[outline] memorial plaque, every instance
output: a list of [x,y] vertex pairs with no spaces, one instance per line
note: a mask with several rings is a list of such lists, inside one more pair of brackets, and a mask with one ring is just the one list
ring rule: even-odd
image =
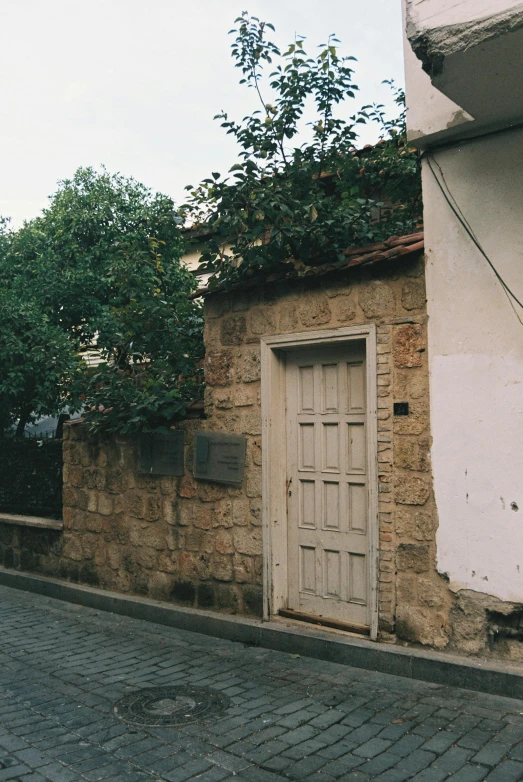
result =
[[246,446],[246,438],[242,435],[233,435],[202,431],[195,433],[194,462],[194,477],[198,479],[237,486],[241,485],[244,473]]
[[140,456],[139,471],[144,474],[171,476],[184,476],[184,432],[180,430],[174,430],[167,433],[141,433],[140,438]]

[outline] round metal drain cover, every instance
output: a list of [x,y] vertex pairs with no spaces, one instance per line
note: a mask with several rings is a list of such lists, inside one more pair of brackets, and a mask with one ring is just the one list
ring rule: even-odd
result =
[[206,720],[222,713],[229,705],[229,699],[223,694],[207,688],[187,686],[172,686],[146,688],[125,696],[114,706],[114,713],[122,720],[133,725],[156,726],[176,726]]

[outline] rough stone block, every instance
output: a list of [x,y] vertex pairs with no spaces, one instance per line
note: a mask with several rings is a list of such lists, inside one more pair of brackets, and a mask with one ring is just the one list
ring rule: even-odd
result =
[[241,345],[245,338],[246,332],[246,320],[244,316],[240,315],[232,315],[222,319],[220,326],[220,333],[221,341],[224,346],[232,346]]
[[197,603],[198,607],[204,609],[213,607],[215,602],[215,598],[213,585],[209,583],[200,583],[197,587]]
[[212,527],[217,528],[221,527],[225,528],[229,528],[233,526],[233,509],[232,511],[233,504],[231,500],[222,500],[215,506],[211,515]]
[[67,483],[74,487],[79,488],[83,487],[84,483],[84,471],[83,467],[75,465],[69,465],[67,471]]
[[230,388],[224,388],[222,389],[216,389],[214,393],[213,400],[214,404],[217,409],[230,409],[235,405],[233,404],[232,389]]
[[83,559],[83,555],[81,541],[81,537],[73,534],[68,536],[64,541],[64,545],[63,554],[66,558],[76,561],[80,561]]
[[86,533],[82,536],[81,540],[82,554],[84,559],[88,560],[94,558],[97,547],[99,543],[99,539],[98,535]]
[[347,295],[348,296],[340,296],[336,298],[332,305],[335,319],[340,322],[343,323],[351,321],[356,317],[356,306],[352,297]]
[[224,386],[229,385],[232,379],[232,366],[233,364],[231,351],[223,350],[222,351],[208,352],[205,357],[204,366],[205,377],[206,383],[212,386]]
[[235,389],[234,397],[233,399],[235,407],[250,407],[255,405],[259,405],[259,387],[252,385],[245,386],[241,386]]
[[434,583],[427,579],[418,579],[418,590],[419,602],[420,604],[429,608],[438,608],[445,604],[445,598],[443,593],[444,587],[441,579],[439,579],[439,583]]
[[222,529],[215,533],[214,539],[216,551],[220,554],[230,554],[234,553],[233,537],[231,532],[228,530]]
[[299,301],[298,310],[300,319],[303,326],[313,328],[317,326],[327,324],[331,321],[332,315],[327,298],[323,296],[319,296],[309,297],[305,296]]
[[97,510],[100,515],[106,516],[110,516],[113,512],[113,498],[111,495],[104,492],[100,492],[98,496]]
[[121,564],[122,556],[121,547],[114,543],[110,543],[105,545],[106,555],[106,561],[109,567],[116,570],[120,568]]
[[394,517],[396,534],[402,538],[409,538],[420,541],[429,540],[433,540],[436,523],[435,514],[429,511],[423,511],[412,508],[404,507],[395,509]]
[[215,502],[224,498],[225,496],[225,489],[219,485],[211,483],[202,482],[198,484],[198,496],[201,501],[205,503],[210,502]]
[[398,475],[395,484],[395,499],[398,504],[415,505],[423,505],[429,499],[430,493],[430,484],[428,479],[409,475]]
[[103,526],[103,518],[97,513],[86,513],[82,518],[82,525],[85,529],[91,532],[98,533],[102,532]]
[[239,357],[238,368],[236,373],[238,382],[249,383],[259,381],[261,376],[260,351],[260,347],[254,348],[245,348],[242,356]]
[[234,587],[224,584],[215,584],[215,595],[216,607],[230,611],[235,614],[238,610],[239,602],[237,593]]
[[401,300],[403,308],[409,311],[417,309],[424,310],[426,303],[426,299],[425,282],[423,277],[409,279],[402,285]]
[[428,471],[430,468],[430,458],[429,456],[430,442],[428,437],[422,437],[408,439],[400,436],[396,441],[394,451],[394,458],[395,466],[404,469],[415,471]]
[[418,601],[418,593],[417,589],[418,583],[418,579],[415,575],[404,573],[397,573],[396,592],[398,603],[404,605],[417,605]]
[[91,469],[87,469],[84,471],[85,481],[85,486],[89,489],[103,490],[105,487],[105,475],[104,471],[100,468],[93,468]]
[[261,430],[262,426],[261,417],[261,412],[258,410],[242,410],[239,424],[243,434],[253,436],[261,436]]
[[173,580],[173,576],[162,572],[156,572],[150,577],[148,585],[148,594],[152,599],[165,600],[172,594]]
[[411,409],[408,416],[395,416],[393,420],[393,429],[395,435],[420,435],[427,432],[429,423],[429,417],[428,410],[423,409],[419,410],[412,404]]
[[83,583],[95,586],[99,585],[100,582],[97,570],[93,562],[86,562],[80,570],[79,575],[79,580]]
[[257,305],[262,297],[262,289],[258,287],[254,288],[236,291],[232,295],[232,312],[246,312]]
[[166,550],[166,537],[163,531],[159,528],[145,524],[133,524],[130,529],[130,542],[136,546],[145,546],[159,550]]
[[158,556],[156,550],[151,548],[146,548],[143,545],[136,549],[134,554],[135,558],[137,564],[146,569],[156,569]]
[[262,506],[261,499],[255,498],[250,500],[250,521],[252,525],[257,526],[262,526]]
[[212,566],[212,573],[215,578],[220,581],[232,581],[234,575],[233,564],[231,555],[215,555]]
[[234,571],[234,579],[236,583],[252,583],[254,579],[253,561],[252,557],[235,554],[233,559]]
[[194,604],[196,596],[196,587],[193,583],[181,581],[173,584],[171,595],[174,600],[184,603]]
[[213,535],[204,530],[198,529],[192,529],[187,532],[185,536],[185,549],[189,551],[209,553],[207,554],[213,553],[214,547],[214,542]]
[[106,489],[111,492],[118,493],[122,493],[126,491],[129,485],[130,471],[119,468],[115,468],[106,472]]
[[423,331],[421,326],[416,324],[409,324],[396,327],[393,333],[392,352],[395,366],[399,368],[405,368],[418,367],[422,365],[422,354],[425,350],[426,346]]
[[243,588],[243,603],[246,613],[259,617],[261,617],[263,613],[263,593],[261,588],[257,587],[249,587],[251,586]]
[[262,493],[261,484],[261,470],[258,468],[251,468],[247,474],[245,484],[245,493],[247,497],[254,498],[261,497]]
[[72,508],[76,507],[77,503],[77,491],[72,487],[67,485],[63,487],[62,497],[62,501],[64,506]]
[[151,522],[156,521],[160,518],[162,509],[162,500],[160,496],[154,495],[148,495],[145,499],[145,513],[144,517],[146,520]]
[[262,537],[260,528],[244,527],[234,528],[234,542],[235,548],[238,553],[253,556],[262,554]]
[[359,303],[366,317],[370,318],[381,317],[395,313],[396,307],[395,296],[392,287],[388,283],[380,281],[371,281],[369,284],[361,288],[358,294]]
[[177,494],[182,498],[186,499],[190,499],[195,497],[197,493],[197,486],[195,482],[191,476],[186,475],[182,477],[179,481],[177,490]]
[[250,328],[253,335],[261,335],[273,333],[277,332],[277,314],[275,309],[270,306],[267,305],[253,309],[250,313]]
[[292,332],[298,327],[298,319],[296,305],[296,301],[288,301],[280,305],[280,310],[279,331],[282,333]]
[[205,318],[213,319],[220,318],[230,310],[231,306],[231,300],[228,294],[218,293],[204,299],[204,312]]
[[234,499],[232,506],[232,519],[234,526],[245,526],[249,524],[250,516],[250,507],[248,501],[242,497],[243,498]]
[[412,570],[417,573],[420,573],[429,571],[431,562],[429,545],[423,544],[415,544],[403,543],[398,545],[397,552],[397,568],[398,572],[402,572]]
[[262,464],[262,453],[261,440],[257,439],[249,443],[251,460],[254,465],[261,466]]
[[425,608],[418,608],[411,606],[398,606],[396,613],[396,631],[398,638],[408,641],[441,648],[447,645],[448,641],[445,618],[441,613],[436,613]]
[[129,516],[136,518],[144,518],[145,514],[145,500],[142,494],[136,491],[126,493],[124,500],[124,507]]

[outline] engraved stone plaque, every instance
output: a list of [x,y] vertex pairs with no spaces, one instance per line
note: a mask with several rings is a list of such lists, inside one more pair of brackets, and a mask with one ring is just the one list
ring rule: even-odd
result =
[[144,474],[171,476],[184,476],[184,432],[180,430],[174,430],[167,433],[141,433],[140,438],[140,452],[139,471]]
[[242,482],[244,473],[246,446],[246,438],[242,435],[234,435],[202,431],[195,433],[194,462],[194,477],[202,480],[239,486]]

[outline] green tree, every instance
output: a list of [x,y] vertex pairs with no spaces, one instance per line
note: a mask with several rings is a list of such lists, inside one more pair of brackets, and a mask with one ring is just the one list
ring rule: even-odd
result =
[[[308,265],[340,260],[347,246],[369,243],[414,229],[421,216],[421,191],[417,154],[406,142],[404,94],[391,83],[400,114],[388,120],[381,105],[369,105],[351,114],[347,104],[356,98],[352,57],[340,57],[337,38],[331,36],[314,58],[307,55],[304,37],[298,37],[283,53],[266,35],[275,27],[245,13],[237,19],[232,54],[243,75],[240,83],[256,91],[261,108],[237,123],[224,112],[216,115],[227,132],[235,137],[240,147],[239,160],[225,177],[216,171],[195,188],[188,186],[189,198],[181,213],[193,224],[207,224],[214,230],[202,256],[202,269],[212,274],[210,286],[264,273],[278,266],[291,264],[298,271]],[[359,151],[355,147],[362,124],[378,122],[381,134],[380,143]],[[304,114],[312,104],[316,117],[303,128]],[[267,80],[264,70],[271,69]]]
[[[135,180],[89,168],[78,170],[72,180],[63,181],[40,217],[26,223],[17,233],[4,230],[0,244],[0,285],[15,300],[22,301],[41,326],[33,331],[35,349],[44,350],[45,335],[43,325],[66,341],[61,355],[61,375],[49,362],[50,377],[37,376],[33,400],[22,408],[38,414],[48,410],[37,403],[41,388],[55,389],[54,410],[83,405],[92,425],[123,431],[162,426],[183,413],[188,398],[197,392],[199,377],[197,365],[202,353],[200,307],[187,298],[195,286],[194,278],[180,262],[185,247],[172,199],[152,192]],[[94,346],[101,361],[95,369],[78,360],[79,355],[92,352]],[[8,335],[1,336],[0,357],[8,354]],[[20,413],[21,405],[10,402],[8,406]]]
[[79,366],[79,361],[66,334],[59,328],[51,323],[33,300],[22,301],[7,288],[0,291],[0,436],[16,425],[16,434],[21,436],[28,421],[33,417],[57,414],[62,410],[68,387]]

